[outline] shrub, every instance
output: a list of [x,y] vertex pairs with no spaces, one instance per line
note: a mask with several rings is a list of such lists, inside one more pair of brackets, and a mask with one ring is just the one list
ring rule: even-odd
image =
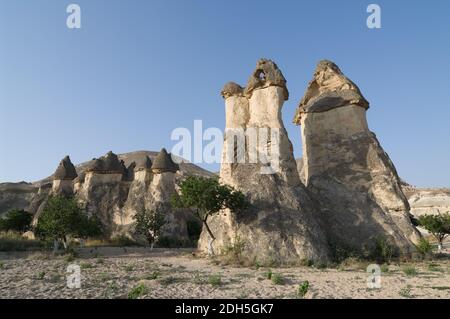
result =
[[272,274],[271,279],[272,283],[276,285],[283,285],[284,283],[284,279],[281,274]]
[[432,251],[432,247],[431,243],[427,240],[423,238],[421,238],[416,246],[417,251],[422,255],[424,256],[430,254]]
[[240,236],[236,236],[231,244],[225,246],[222,252],[222,254],[226,257],[229,262],[238,264],[242,264],[243,262],[243,257],[242,257],[245,247],[245,243],[241,238]]
[[302,298],[304,298],[307,293],[309,289],[309,281],[303,281],[299,286],[297,291],[297,295],[301,297]]
[[218,286],[222,284],[221,276],[219,275],[210,275],[208,278],[208,284],[212,285],[213,286]]
[[271,280],[272,278],[273,273],[271,269],[269,269],[265,274],[266,279]]
[[409,286],[406,287],[401,289],[400,288],[399,295],[405,298],[412,298],[413,296],[411,294],[411,287]]
[[418,274],[417,271],[414,266],[404,266],[406,267],[402,267],[404,268],[402,269],[404,273],[408,276],[414,276]]
[[396,252],[396,248],[390,242],[390,241],[385,238],[381,237],[377,237],[375,241],[375,246],[373,250],[372,256],[377,262],[382,263],[387,262],[385,263],[390,263]]
[[31,226],[31,223],[33,218],[32,214],[27,212],[23,210],[14,209],[7,212],[4,218],[0,220],[0,230],[5,231],[14,231],[23,233],[29,230]]
[[155,271],[156,272],[153,272],[150,274],[146,276],[145,275],[145,279],[150,280],[154,280],[158,279],[160,275],[159,272]]
[[136,299],[148,293],[148,289],[145,285],[141,283],[133,288],[132,289],[128,294],[128,299]]

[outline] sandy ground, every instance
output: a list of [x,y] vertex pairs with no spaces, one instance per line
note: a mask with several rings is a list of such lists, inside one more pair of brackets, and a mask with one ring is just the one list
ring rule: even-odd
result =
[[[254,268],[222,266],[207,259],[195,257],[190,250],[158,250],[150,251],[144,248],[102,248],[95,249],[84,248],[76,260],[68,260],[65,256],[54,257],[49,254],[40,252],[16,253],[0,253],[0,298],[127,298],[130,292],[137,286],[141,286],[139,298],[299,298],[297,292],[300,283],[309,280],[309,290],[305,298],[450,298],[450,266],[449,259],[419,262],[412,264],[389,265],[381,274],[381,289],[367,289],[366,265],[357,263],[335,268],[319,269],[309,267],[271,268],[273,274],[281,275],[284,283],[276,284],[267,278],[268,268]],[[67,268],[68,264],[78,264],[81,270],[81,288],[67,288]]]

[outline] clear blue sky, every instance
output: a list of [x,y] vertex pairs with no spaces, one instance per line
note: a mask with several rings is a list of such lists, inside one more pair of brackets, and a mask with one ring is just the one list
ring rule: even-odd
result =
[[[137,150],[158,150],[162,147],[171,148],[170,133],[176,127],[192,128],[194,119],[203,119],[204,126],[224,128],[224,105],[219,93],[224,83],[231,80],[244,85],[259,58],[263,57],[275,60],[288,81],[291,99],[284,104],[283,117],[297,157],[301,156],[300,130],[290,122],[318,60],[325,58],[335,61],[347,75],[358,84],[371,105],[368,115],[369,124],[394,162],[402,178],[418,186],[450,186],[450,1],[272,1],[200,1],[38,0],[0,0],[0,181],[33,181],[47,176],[54,171],[59,161],[68,153],[76,164],[111,151],[119,153]],[[71,3],[80,4],[82,11],[82,29],[70,31],[66,26],[66,6]],[[382,7],[382,30],[371,30],[366,27],[366,6],[375,2]],[[217,165],[204,165],[208,169],[217,170]]]

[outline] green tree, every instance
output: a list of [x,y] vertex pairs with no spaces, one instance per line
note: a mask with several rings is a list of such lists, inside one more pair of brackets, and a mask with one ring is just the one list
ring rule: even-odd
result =
[[136,222],[134,232],[136,234],[145,236],[146,239],[150,246],[152,251],[155,241],[160,237],[162,227],[166,224],[165,214],[159,210],[154,210],[154,211],[143,209],[135,214],[134,218]]
[[174,195],[172,203],[175,207],[192,209],[197,216],[202,222],[210,237],[208,248],[209,254],[214,254],[212,243],[216,239],[208,224],[208,218],[223,209],[230,209],[231,212],[237,213],[247,208],[249,204],[242,192],[236,190],[228,185],[220,184],[217,178],[208,178],[196,176],[190,176],[179,183],[179,194]]
[[32,214],[25,211],[17,209],[14,209],[7,212],[4,218],[0,220],[0,230],[6,231],[10,231],[25,232],[29,230],[31,226],[31,223],[33,218]]
[[35,231],[36,236],[42,239],[53,240],[56,248],[58,242],[62,242],[65,249],[68,249],[67,241],[67,237],[84,238],[97,235],[100,233],[100,228],[96,219],[87,217],[89,216],[83,211],[74,198],[58,195],[56,196],[50,196],[46,205],[41,215],[39,216]]
[[450,235],[450,213],[445,214],[431,215],[427,214],[418,217],[418,222],[420,226],[424,228],[428,231],[435,237],[438,242],[438,252],[442,252],[443,242],[446,237]]

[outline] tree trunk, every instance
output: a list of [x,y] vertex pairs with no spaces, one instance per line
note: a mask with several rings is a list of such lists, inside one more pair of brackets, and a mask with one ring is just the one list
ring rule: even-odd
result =
[[208,217],[207,215],[203,221],[203,225],[204,224],[207,231],[211,238],[210,239],[208,243],[208,254],[210,255],[214,255],[213,244],[215,238],[212,232],[207,223],[207,217]]
[[56,254],[58,250],[59,246],[59,242],[58,240],[54,240],[53,243],[53,254]]

